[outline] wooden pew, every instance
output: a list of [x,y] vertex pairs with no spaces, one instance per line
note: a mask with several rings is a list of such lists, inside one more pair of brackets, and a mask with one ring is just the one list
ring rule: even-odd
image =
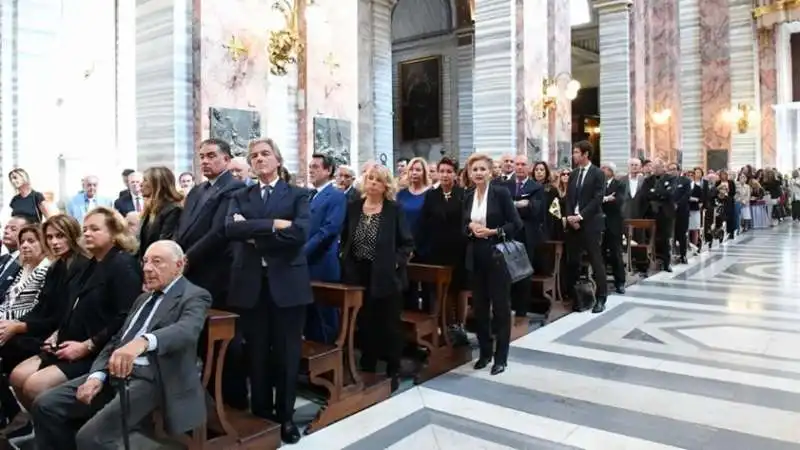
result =
[[[648,273],[652,271],[656,270],[655,249],[656,221],[652,219],[627,219],[624,221],[625,227],[625,234],[627,242],[626,261],[628,276],[627,284],[632,284],[639,278],[634,263],[634,252],[644,252],[648,263]],[[632,239],[636,230],[643,230],[643,233],[635,233],[645,238],[646,242],[636,242],[636,245],[631,245]]]
[[340,329],[336,341],[331,345],[305,340],[302,349],[301,370],[308,373],[310,382],[327,390],[329,398],[306,429],[306,435],[351,415],[388,398],[391,393],[390,381],[387,377],[375,374],[360,373],[357,369],[354,345],[354,337],[358,313],[363,304],[363,288],[355,286],[333,283],[312,282],[315,301],[324,305],[337,308],[341,312]]
[[217,401],[212,403],[212,409],[209,414],[207,427],[194,431],[191,448],[200,450],[233,449],[273,450],[278,448],[281,444],[279,424],[254,416],[250,413],[225,406],[222,391],[222,377],[226,352],[229,345],[235,334],[235,326],[238,315],[229,312],[211,309],[207,316],[208,336],[204,369],[202,376],[203,387],[207,387],[213,371],[214,375],[214,394]]
[[446,314],[451,295],[449,287],[452,279],[452,268],[445,266],[411,263],[407,267],[407,274],[410,283],[421,283],[433,285],[435,289],[435,293],[430,311],[404,311],[401,318],[405,328],[406,339],[424,348],[428,351],[427,363],[416,379],[415,383],[420,383],[451,370],[471,360],[471,353],[468,348],[455,348],[450,341]]
[[553,256],[551,269],[548,273],[536,274],[532,277],[534,288],[541,286],[542,296],[551,302],[558,301],[563,301],[563,295],[561,291],[560,280],[561,274],[560,272],[564,249],[562,241],[547,240],[538,247],[548,253],[552,252]]

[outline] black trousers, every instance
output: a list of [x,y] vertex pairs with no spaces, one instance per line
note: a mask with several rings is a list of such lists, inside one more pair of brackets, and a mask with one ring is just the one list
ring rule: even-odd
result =
[[669,267],[671,264],[671,254],[673,235],[675,228],[675,218],[667,216],[663,214],[659,214],[655,216],[656,225],[655,248],[656,257],[661,259],[664,267]]
[[680,210],[676,212],[674,228],[674,234],[675,238],[678,242],[679,252],[679,257],[686,258],[688,247],[689,210]]
[[[607,298],[607,286],[605,265],[602,250],[601,234],[597,231],[593,232],[584,228],[577,230],[568,227],[565,238],[565,245],[567,261],[567,267],[566,276],[567,284],[571,298],[576,299],[577,296],[574,290],[575,285],[579,278],[581,269],[583,252],[587,253],[593,273],[593,279],[596,285],[595,298]],[[580,307],[585,307],[591,305],[574,305]]]
[[625,269],[621,254],[622,250],[622,234],[621,230],[613,230],[607,227],[603,235],[603,251],[607,257],[606,261],[611,267],[614,280],[616,286],[624,286],[626,279]]
[[364,304],[358,315],[357,322],[358,333],[357,340],[361,353],[360,363],[361,369],[367,372],[375,372],[378,360],[384,360],[387,364],[387,376],[395,376],[399,371],[403,344],[401,315],[403,310],[403,296],[399,291],[389,296],[376,296],[371,292],[372,266],[371,261],[359,261],[357,267],[360,285],[365,287]]
[[791,208],[792,216],[793,220],[800,220],[800,200],[796,200],[791,202]]
[[258,303],[255,308],[241,311],[238,326],[242,341],[246,372],[250,382],[250,402],[251,412],[256,416],[269,419],[276,419],[280,423],[292,420],[297,393],[297,387],[302,345],[302,335],[305,324],[307,305],[303,305],[281,308],[274,304],[269,288],[269,283],[278,281],[269,280],[265,277],[262,281],[262,285]]
[[525,278],[511,285],[511,305],[516,317],[525,317],[530,308],[532,301],[532,293],[533,285],[531,278]]
[[[104,449],[113,450],[121,448],[122,427],[121,418],[122,411],[119,397],[114,389],[107,382],[89,406],[76,399],[77,389],[87,380],[88,374],[66,382],[40,395],[34,403],[31,413],[33,419],[36,450],[61,450],[84,449],[99,450]],[[138,369],[135,367],[129,383],[129,392],[130,402],[128,414],[128,423],[132,430],[151,414],[160,402],[161,394],[151,376],[137,376]]]
[[[472,283],[472,304],[481,358],[489,358],[493,356],[496,364],[507,364],[510,341],[511,323],[510,290],[511,286],[504,260],[500,254],[496,252],[491,242],[487,240],[476,240],[471,245],[473,246],[471,279]],[[492,335],[493,327],[497,341],[495,345]],[[491,326],[494,318],[494,327]]]

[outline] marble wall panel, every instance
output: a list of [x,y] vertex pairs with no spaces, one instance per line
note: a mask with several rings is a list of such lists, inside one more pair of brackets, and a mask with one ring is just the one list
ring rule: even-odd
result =
[[[632,134],[630,154],[632,157],[644,152],[647,147],[647,120],[648,114],[646,74],[647,67],[646,62],[648,48],[645,37],[648,17],[647,10],[648,0],[641,0],[631,5],[630,24],[630,48],[631,62],[630,66],[631,100]],[[619,167],[617,171],[627,171],[626,168]]]
[[758,51],[758,74],[760,107],[761,157],[760,165],[775,167],[777,163],[776,144],[776,127],[774,105],[778,104],[777,86],[776,53],[777,25],[773,27],[759,30],[757,39]]
[[703,155],[707,150],[720,149],[731,149],[731,127],[722,118],[723,112],[731,106],[731,69],[729,0],[704,0],[699,3],[700,29],[701,78],[702,85],[701,102],[701,113],[703,132]]
[[553,121],[551,124],[549,150],[547,161],[552,162],[556,161],[559,147],[571,147],[572,135],[572,118],[571,101],[566,98],[565,92],[569,77],[561,74],[570,74],[572,65],[571,50],[571,33],[570,4],[569,0],[548,0],[548,19],[549,27],[553,29],[552,39],[548,39],[548,61],[550,68],[550,77],[557,77],[560,90]]
[[[516,36],[517,10],[516,0],[475,0],[475,66],[473,82],[474,120],[474,142],[477,151],[486,153],[493,157],[515,151],[517,138],[518,103],[516,86],[517,82],[516,63],[517,53],[515,40]],[[530,3],[536,3],[541,0],[531,0],[525,3],[525,8]],[[526,77],[528,67],[526,63]]]
[[358,57],[356,61],[358,86],[357,103],[358,113],[357,120],[353,122],[353,130],[355,142],[354,146],[357,150],[357,158],[352,164],[357,167],[370,160],[377,160],[377,154],[375,150],[374,123],[374,75],[373,52],[374,45],[373,38],[374,31],[373,12],[373,2],[369,0],[359,0],[357,13],[358,29]]
[[651,73],[652,105],[653,112],[665,110],[671,110],[670,120],[663,124],[652,124],[653,141],[652,141],[654,156],[665,161],[674,161],[676,149],[681,147],[680,119],[681,109],[679,84],[680,72],[680,57],[678,23],[678,3],[674,1],[651,1],[651,13],[649,22],[652,47],[649,69]]
[[394,152],[393,141],[392,74],[391,12],[396,0],[374,0],[372,11],[373,29],[372,38],[373,60],[373,94],[374,106],[373,110],[374,148],[378,161],[393,169],[394,163],[392,156]]
[[703,162],[703,132],[701,114],[701,77],[699,7],[700,0],[679,0],[680,54],[680,90],[682,111],[681,118],[681,125],[683,137],[681,151],[682,149],[683,167],[688,168],[701,166]]
[[[555,155],[551,155],[549,150],[548,119],[542,116],[541,103],[543,96],[543,83],[550,73],[550,63],[548,45],[551,37],[551,33],[548,23],[548,0],[526,0],[523,7],[524,25],[523,47],[524,51],[524,85],[519,88],[518,99],[522,104],[525,113],[524,132],[526,149],[525,153],[532,159],[541,159],[555,162]],[[542,33],[544,29],[548,30],[548,34]]]
[[630,100],[631,100],[630,57],[630,0],[607,0],[594,3],[599,15],[600,77],[600,87],[599,108],[602,119],[601,148],[603,160],[615,163],[617,167],[626,167],[630,154],[632,131]]
[[730,59],[731,107],[736,107],[741,104],[753,109],[750,128],[744,133],[740,133],[736,126],[732,126],[730,160],[731,168],[736,169],[748,164],[757,165],[757,149],[759,145],[760,133],[760,127],[758,123],[757,81],[756,35],[752,22],[752,0],[729,0],[730,30]]
[[458,68],[457,79],[458,127],[457,145],[458,147],[458,159],[463,164],[469,156],[474,151],[473,102],[473,81],[474,47],[471,41],[466,45],[460,45],[457,49],[457,62]]

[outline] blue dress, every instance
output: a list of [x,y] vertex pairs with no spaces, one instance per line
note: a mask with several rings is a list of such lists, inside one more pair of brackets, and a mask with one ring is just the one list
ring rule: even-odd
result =
[[405,215],[406,220],[415,242],[420,242],[420,231],[419,227],[421,214],[427,190],[424,191],[419,194],[414,194],[407,188],[398,192],[396,198]]

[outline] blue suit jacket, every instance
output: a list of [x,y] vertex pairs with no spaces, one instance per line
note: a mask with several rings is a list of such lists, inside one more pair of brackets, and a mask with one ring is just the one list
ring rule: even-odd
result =
[[[247,309],[254,308],[259,300],[262,282],[266,270],[272,301],[279,307],[289,307],[311,304],[313,299],[307,262],[303,249],[307,239],[309,227],[309,194],[307,189],[291,186],[279,179],[267,202],[262,199],[260,186],[257,184],[237,191],[232,195],[226,218],[225,233],[232,242],[233,258],[228,300],[228,306]],[[276,218],[293,222],[287,229],[274,230],[273,223]],[[246,220],[237,222],[232,219],[235,214],[241,214]],[[267,264],[266,268],[262,266],[262,258]]]
[[304,247],[304,252],[308,261],[311,279],[318,281],[331,282],[338,282],[340,278],[339,247],[340,235],[343,229],[347,206],[347,196],[330,183],[314,196],[310,204],[310,215],[309,238]]
[[[76,219],[80,223],[82,223],[85,216],[88,212],[88,208],[89,204],[84,193],[79,193],[71,198],[66,205],[65,209],[68,215]],[[101,206],[111,208],[114,202],[110,198],[100,197],[99,196],[95,198],[95,204],[97,207]]]

